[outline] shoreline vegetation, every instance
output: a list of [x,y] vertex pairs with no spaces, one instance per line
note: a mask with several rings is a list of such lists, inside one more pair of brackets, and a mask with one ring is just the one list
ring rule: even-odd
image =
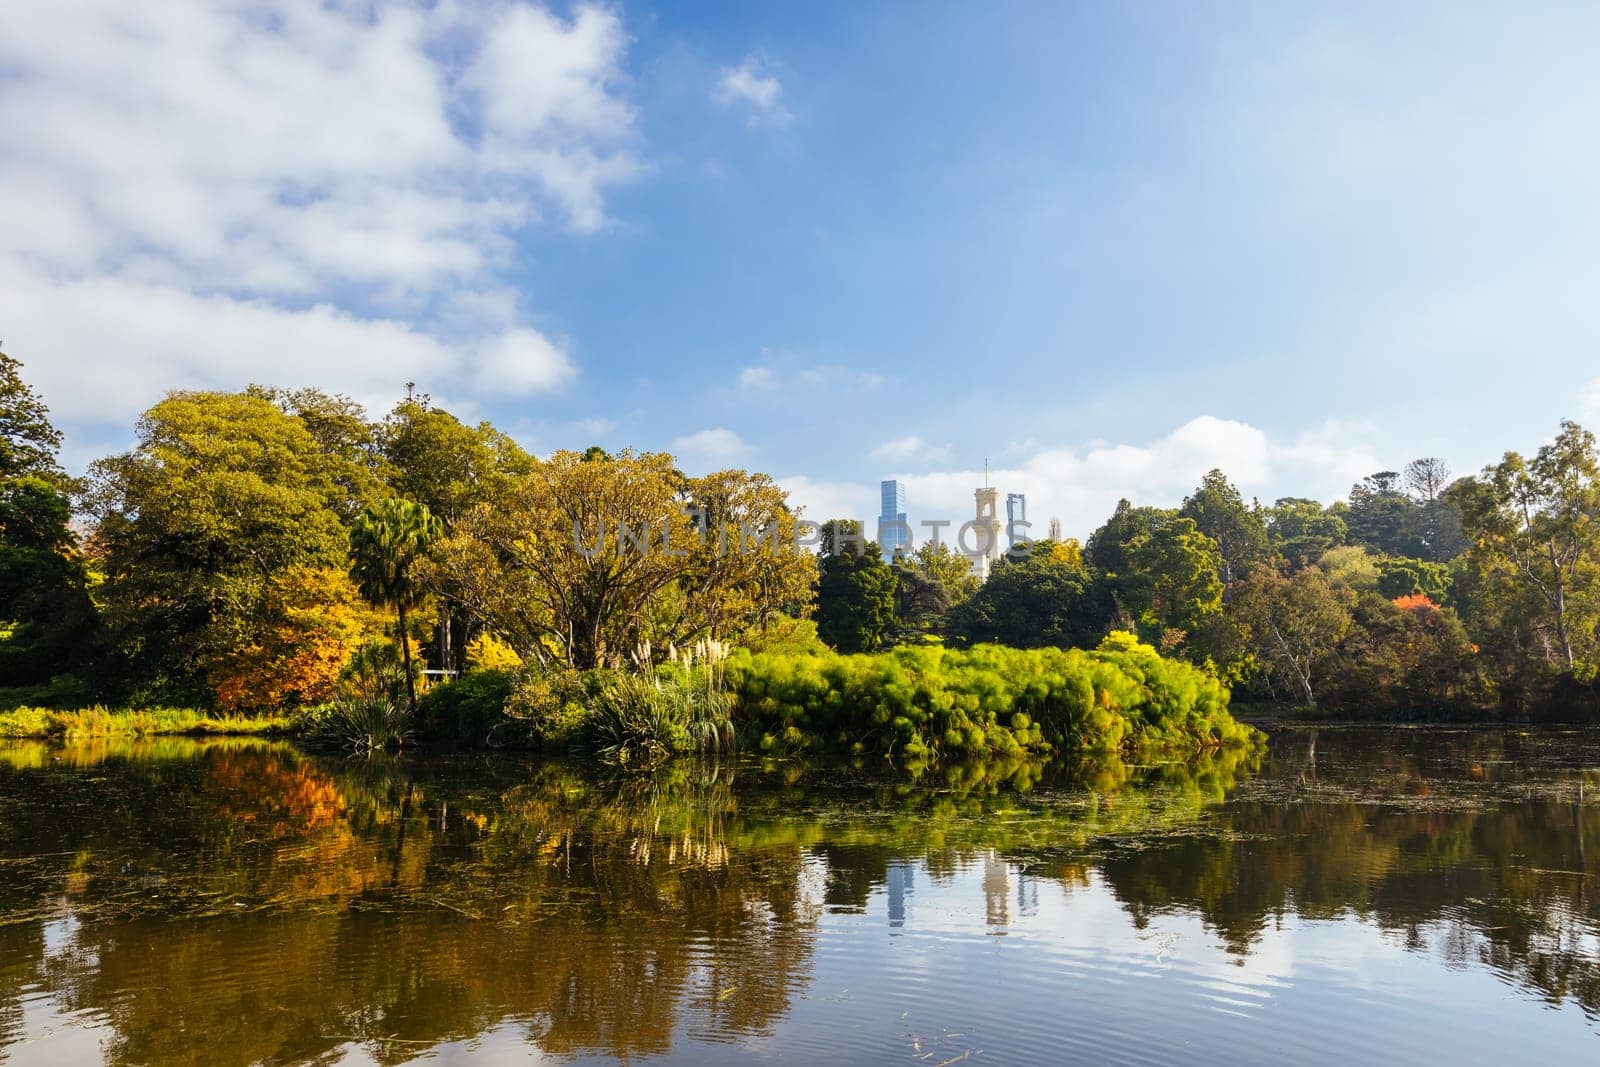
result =
[[116,709],[100,707],[64,710],[22,706],[0,711],[0,739],[64,740],[121,737],[182,736],[196,737],[231,736],[289,737],[294,733],[294,717],[285,715],[218,716],[203,710],[188,708]]
[[1126,500],[1082,543],[1059,532],[1001,554],[980,584],[969,559],[935,539],[888,560],[857,521],[834,518],[816,525],[818,551],[797,549],[806,520],[769,475],[739,469],[687,475],[671,454],[564,450],[536,457],[487,422],[471,426],[413,390],[378,420],[345,396],[255,385],[239,393],[174,391],[141,416],[132,448],[71,477],[57,462],[61,437],[10,355],[0,356],[0,737],[274,734],[332,750],[522,748],[652,767],[680,753],[847,754],[913,762],[1096,752],[1194,752],[1259,743],[1230,703],[1263,720],[1530,721],[1600,719],[1600,449],[1591,433],[1569,421],[1540,449],[1459,478],[1434,457],[1369,476],[1331,506],[1300,497],[1248,502],[1220,469],[1208,472],[1178,508],[1139,506]]

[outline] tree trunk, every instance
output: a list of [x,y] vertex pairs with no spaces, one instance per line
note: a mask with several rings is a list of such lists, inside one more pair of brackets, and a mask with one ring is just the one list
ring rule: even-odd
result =
[[416,698],[414,681],[412,669],[412,661],[407,624],[407,612],[404,603],[398,603],[397,608],[400,640],[408,703],[409,708],[414,710],[416,706]]
[[1565,615],[1565,593],[1563,572],[1556,553],[1554,543],[1550,542],[1547,546],[1554,579],[1553,602],[1557,634],[1567,669],[1571,671],[1574,667],[1574,658]]

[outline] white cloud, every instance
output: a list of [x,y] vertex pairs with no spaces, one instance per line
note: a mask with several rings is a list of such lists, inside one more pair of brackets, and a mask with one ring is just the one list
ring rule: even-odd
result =
[[782,85],[775,76],[761,71],[764,65],[756,56],[750,56],[740,66],[723,68],[713,93],[714,99],[725,105],[739,105],[748,109],[750,126],[769,125],[780,126],[788,123],[792,117],[784,105]]
[[40,381],[66,385],[45,394],[63,423],[89,418],[125,420],[168,387],[316,382],[362,395],[392,396],[398,380],[455,381],[455,389],[527,392],[558,386],[574,373],[565,351],[520,321],[517,298],[504,279],[519,237],[541,222],[590,231],[604,225],[606,191],[640,173],[633,110],[621,94],[624,31],[614,12],[582,4],[566,20],[530,3],[395,3],[369,8],[289,0],[244,6],[224,2],[128,5],[112,0],[13,0],[0,6],[0,127],[7,131],[7,160],[0,172],[0,275],[5,281],[0,334]]
[[770,392],[775,390],[799,388],[814,389],[833,387],[864,390],[877,388],[886,381],[884,375],[837,364],[819,364],[794,367],[788,360],[779,359],[781,365],[765,364],[744,367],[739,371],[738,386],[744,392]]
[[949,445],[930,446],[918,435],[913,434],[883,442],[868,453],[870,458],[886,464],[902,464],[914,461],[924,463],[937,462],[948,458],[951,450]]
[[810,386],[819,386],[833,384],[843,384],[853,388],[870,389],[876,388],[884,383],[886,377],[875,372],[863,371],[835,364],[820,364],[801,371],[797,378],[800,383]]
[[751,366],[742,369],[739,376],[739,384],[742,389],[757,391],[764,391],[776,388],[779,383],[778,377],[775,371],[768,367],[758,366]]
[[398,320],[361,318],[323,303],[306,309],[286,309],[265,301],[197,294],[167,286],[142,284],[108,276],[57,283],[0,259],[0,291],[6,294],[4,313],[6,348],[25,360],[27,375],[57,414],[65,412],[76,420],[128,423],[128,416],[174,388],[241,387],[254,381],[288,384],[312,383],[349,394],[370,405],[388,406],[408,381],[446,381],[460,376],[467,361],[467,349],[438,340]]
[[1577,396],[1578,412],[1578,418],[1588,423],[1592,423],[1600,419],[1600,377],[1588,382],[1579,389]]
[[[1354,481],[1382,466],[1359,438],[1365,429],[1331,422],[1292,440],[1277,441],[1255,426],[1202,415],[1144,444],[1099,442],[1035,450],[1031,455],[989,472],[989,483],[1004,493],[1024,492],[1035,534],[1042,534],[1051,515],[1061,516],[1067,534],[1084,538],[1104,521],[1123,497],[1142,504],[1176,506],[1214,466],[1222,469],[1248,497],[1280,483],[1305,487],[1301,492],[1328,500],[1343,494]],[[957,526],[975,513],[974,490],[984,484],[984,471],[979,468],[903,475],[911,518],[920,540],[927,538],[921,520],[950,520]],[[878,509],[877,485],[851,482],[817,482],[801,476],[779,480],[809,517],[872,519]],[[905,452],[911,438],[887,443]]]
[[854,518],[860,520],[877,513],[878,487],[859,483],[823,481],[797,474],[776,478],[778,484],[788,493],[790,505],[799,508],[801,517],[812,522],[821,523],[836,518]]
[[670,442],[669,449],[678,458],[690,466],[703,470],[734,462],[747,452],[747,447],[740,437],[728,429],[716,427],[677,437]]
[[520,395],[557,388],[571,380],[577,372],[565,351],[537,331],[526,327],[505,331],[493,337],[478,350],[473,363],[478,381],[489,387]]

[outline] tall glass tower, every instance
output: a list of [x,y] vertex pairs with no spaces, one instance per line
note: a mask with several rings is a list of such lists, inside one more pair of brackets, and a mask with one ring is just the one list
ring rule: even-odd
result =
[[1006,501],[1007,519],[1006,535],[1009,545],[1028,539],[1026,525],[1018,525],[1027,523],[1025,494],[1020,493],[1008,493]]
[[891,561],[898,551],[910,552],[913,548],[911,532],[908,521],[905,486],[897,480],[890,479],[881,481],[881,508],[878,524],[878,542],[885,561]]

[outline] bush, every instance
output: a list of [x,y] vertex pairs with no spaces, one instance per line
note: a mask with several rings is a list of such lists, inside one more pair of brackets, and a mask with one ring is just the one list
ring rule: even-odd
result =
[[429,744],[458,747],[477,747],[485,745],[493,732],[506,721],[508,704],[514,689],[514,674],[504,670],[482,670],[469,673],[453,681],[432,688],[419,699],[417,711],[417,730],[420,738]]
[[529,673],[515,684],[506,704],[506,721],[489,732],[487,742],[495,746],[529,747],[547,751],[567,751],[587,746],[593,736],[594,710],[601,689],[612,672],[602,670]]
[[837,750],[892,753],[915,761],[936,756],[1014,756],[1025,752],[1165,749],[1196,750],[1254,743],[1260,734],[1228,715],[1228,690],[1215,677],[1187,663],[1165,658],[1127,633],[1115,633],[1093,651],[1050,648],[1024,650],[984,644],[962,651],[933,647],[899,648],[885,654],[782,656],[736,652],[726,671],[746,740],[764,751]]
[[343,698],[310,710],[303,715],[297,726],[302,740],[308,744],[366,753],[402,747],[412,739],[413,715],[403,702],[395,702],[383,696],[355,699]]

